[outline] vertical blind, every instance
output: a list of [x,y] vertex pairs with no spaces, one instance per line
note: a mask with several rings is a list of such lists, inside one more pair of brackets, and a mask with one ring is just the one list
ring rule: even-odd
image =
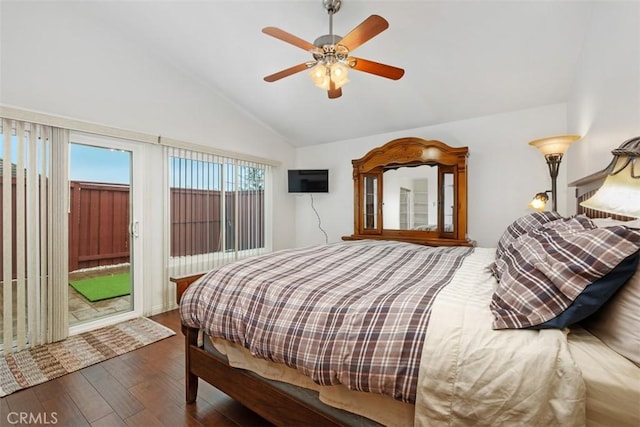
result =
[[68,332],[66,231],[67,227],[66,194],[67,153],[68,131],[62,129],[7,119],[0,119],[0,187],[2,210],[1,246],[2,262],[0,274],[1,286],[0,347],[4,354],[66,337]]
[[168,168],[168,264],[170,276],[179,276],[202,272],[238,259],[271,251],[271,228],[270,181],[271,167],[264,164],[212,154],[166,146],[166,156]]

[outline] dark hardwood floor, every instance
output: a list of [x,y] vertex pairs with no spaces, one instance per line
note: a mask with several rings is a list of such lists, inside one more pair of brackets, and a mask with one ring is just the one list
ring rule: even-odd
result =
[[[121,426],[151,427],[156,426],[271,426],[268,422],[205,382],[200,381],[198,399],[194,404],[186,405],[184,397],[184,338],[180,330],[179,311],[173,310],[150,318],[176,331],[176,335],[172,337],[39,385],[12,394],[0,399],[0,426],[11,425],[42,425],[110,427]],[[20,415],[28,423],[15,423]]]

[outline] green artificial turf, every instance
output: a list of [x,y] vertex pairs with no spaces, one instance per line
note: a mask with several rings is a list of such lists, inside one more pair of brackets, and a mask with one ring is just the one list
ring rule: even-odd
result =
[[130,294],[130,273],[122,273],[91,278],[70,282],[70,285],[87,299],[92,302],[113,298]]

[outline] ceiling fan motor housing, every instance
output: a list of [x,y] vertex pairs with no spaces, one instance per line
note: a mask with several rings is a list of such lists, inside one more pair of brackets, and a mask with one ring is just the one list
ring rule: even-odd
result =
[[321,48],[326,45],[337,45],[342,39],[342,37],[334,34],[326,34],[315,39],[314,43],[313,43],[316,47],[320,47]]
[[323,0],[323,5],[325,9],[326,9],[328,13],[335,13],[339,11],[341,4],[341,0]]
[[314,42],[316,48],[311,52],[315,60],[319,60],[328,59],[332,57],[340,61],[344,61],[348,56],[349,50],[338,42],[343,38],[341,36],[333,35],[325,35],[317,38]]

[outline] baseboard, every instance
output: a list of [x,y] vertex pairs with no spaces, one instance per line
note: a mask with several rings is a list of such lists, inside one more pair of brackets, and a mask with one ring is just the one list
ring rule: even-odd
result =
[[145,315],[150,316],[151,316],[159,314],[179,308],[177,304],[172,304],[172,305],[168,307],[164,305],[157,305],[152,307],[150,313]]

